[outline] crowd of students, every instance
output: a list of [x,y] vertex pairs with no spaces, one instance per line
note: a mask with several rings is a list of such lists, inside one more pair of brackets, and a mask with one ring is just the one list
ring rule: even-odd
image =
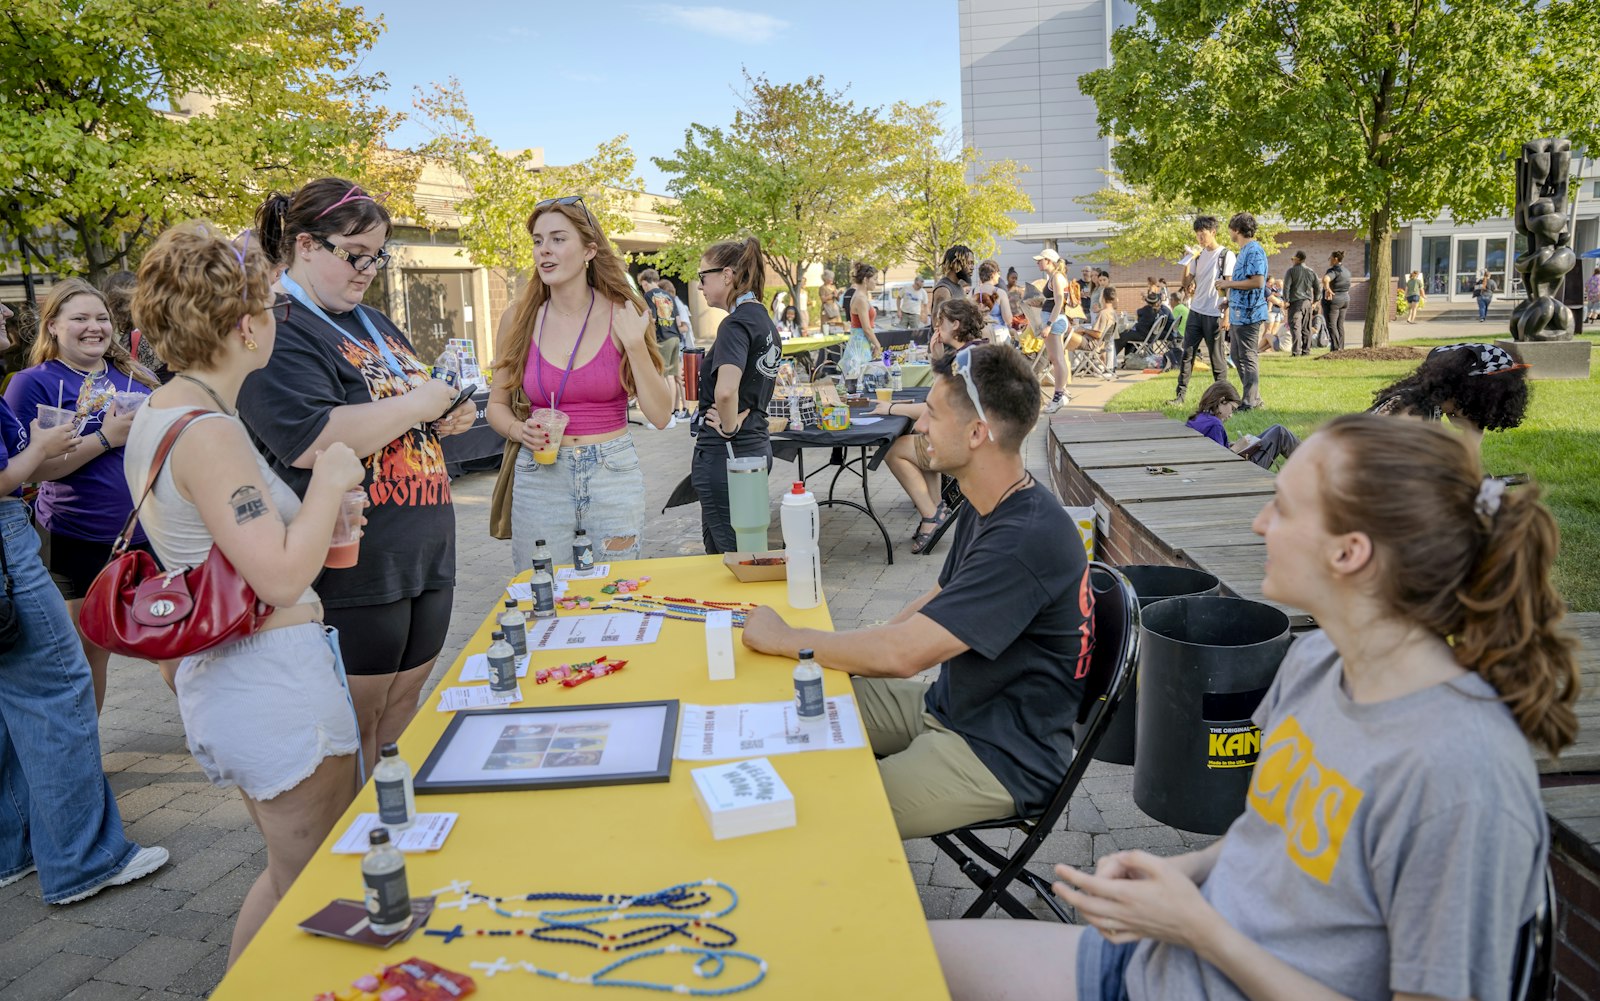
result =
[[[455,522],[440,440],[473,424],[473,410],[419,358],[403,330],[363,298],[388,259],[389,213],[356,184],[328,177],[262,203],[254,228],[237,238],[197,221],[164,232],[140,260],[130,318],[165,370],[165,383],[122,342],[111,302],[84,282],[59,282],[46,304],[30,367],[13,378],[0,405],[0,554],[21,627],[0,664],[0,885],[38,871],[43,899],[63,905],[158,870],[168,854],[127,840],[97,753],[105,655],[73,630],[74,609],[138,496],[144,545],[168,568],[199,565],[215,547],[273,611],[253,635],[168,665],[190,751],[210,782],[239,791],[268,848],[268,864],[242,903],[229,957],[236,958],[353,798],[378,747],[400,735],[443,643],[455,587]],[[1557,753],[1576,733],[1577,671],[1550,576],[1558,533],[1536,490],[1483,475],[1476,436],[1519,421],[1528,399],[1521,367],[1488,344],[1437,348],[1414,375],[1380,392],[1372,414],[1338,418],[1303,443],[1263,434],[1263,447],[1288,458],[1255,525],[1268,550],[1264,596],[1308,610],[1321,628],[1297,639],[1254,718],[1265,735],[1246,810],[1217,845],[1178,859],[1114,853],[1088,874],[1061,867],[1056,892],[1079,910],[1083,926],[937,922],[933,939],[957,997],[1490,997],[1507,981],[1514,931],[1536,905],[1548,842],[1528,740]],[[980,266],[975,298],[971,251],[953,247],[931,296],[933,383],[925,404],[880,403],[879,413],[913,417],[915,431],[890,449],[890,468],[917,504],[921,542],[940,524],[937,476],[953,476],[967,499],[935,582],[886,624],[838,634],[792,628],[771,608],[751,612],[742,639],[754,650],[793,658],[805,647],[824,665],[850,672],[899,832],[911,838],[1038,810],[1063,775],[1094,639],[1087,563],[1077,532],[1050,491],[1028,473],[1020,450],[1040,414],[1041,384],[1021,352],[992,342],[999,270]],[[644,540],[646,486],[627,419],[631,399],[649,424],[666,428],[683,408],[672,382],[676,310],[637,288],[582,198],[540,201],[526,221],[537,270],[499,328],[488,422],[517,447],[510,482],[513,561],[524,570],[539,539],[559,552],[582,529],[607,561],[638,557]],[[708,304],[726,312],[699,373],[691,470],[708,554],[733,549],[725,468],[729,456],[772,457],[766,421],[781,355],[757,240],[710,245],[695,270]],[[1040,255],[1051,335],[1068,349],[1071,312],[1116,314],[1109,277],[1086,295],[1049,251]],[[1221,277],[1188,307],[1198,342],[1221,323],[1219,292],[1257,292],[1210,233],[1194,270]],[[367,501],[357,565],[326,568],[335,517],[352,489]],[[874,270],[864,266],[837,306],[871,348]],[[1195,422],[1220,442],[1241,394],[1222,381],[1205,392]],[[569,415],[558,441],[530,413],[544,407]],[[25,482],[40,483],[32,514],[20,495]],[[907,679],[942,664],[932,686]]]

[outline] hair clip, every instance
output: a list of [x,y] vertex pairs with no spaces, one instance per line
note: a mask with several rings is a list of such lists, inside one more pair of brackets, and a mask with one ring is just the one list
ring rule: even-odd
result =
[[1504,494],[1507,488],[1506,482],[1496,477],[1484,477],[1477,492],[1474,505],[1476,512],[1488,518],[1493,518],[1500,508]]
[[375,201],[372,197],[363,192],[359,186],[352,186],[350,190],[340,199],[320,212],[313,220],[319,220],[330,212],[349,202],[362,200]]

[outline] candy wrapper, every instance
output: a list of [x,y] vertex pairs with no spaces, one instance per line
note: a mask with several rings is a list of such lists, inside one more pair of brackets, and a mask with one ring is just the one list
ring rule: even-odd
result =
[[450,1001],[475,993],[475,982],[469,977],[414,957],[358,979],[347,989],[317,994],[312,1001]]

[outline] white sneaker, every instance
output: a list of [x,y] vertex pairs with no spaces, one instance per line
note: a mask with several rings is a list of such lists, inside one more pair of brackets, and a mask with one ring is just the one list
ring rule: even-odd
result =
[[36,866],[30,865],[22,870],[10,876],[0,879],[0,888],[10,885],[22,879],[36,871]]
[[669,417],[669,420],[662,430],[670,430],[676,427],[678,422],[678,418],[675,413]]
[[1047,414],[1053,414],[1059,411],[1067,399],[1066,394],[1062,392],[1056,392],[1045,406],[1042,411]]
[[169,860],[168,850],[158,846],[141,848],[127,866],[114,875],[86,890],[65,899],[53,902],[58,905],[70,904],[89,898],[109,887],[128,883],[153,873]]

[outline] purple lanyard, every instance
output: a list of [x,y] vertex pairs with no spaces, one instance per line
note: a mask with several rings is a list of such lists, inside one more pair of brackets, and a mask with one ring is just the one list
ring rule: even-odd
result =
[[572,372],[576,354],[583,340],[595,300],[595,291],[591,286],[591,300],[577,339],[572,350],[556,396],[552,398],[543,385],[542,372],[545,363],[542,353],[542,328],[549,308],[540,318],[535,340],[535,350],[538,355],[538,362],[535,367],[535,379],[540,393],[544,395],[551,409],[559,410],[560,401],[564,396],[565,388]]

